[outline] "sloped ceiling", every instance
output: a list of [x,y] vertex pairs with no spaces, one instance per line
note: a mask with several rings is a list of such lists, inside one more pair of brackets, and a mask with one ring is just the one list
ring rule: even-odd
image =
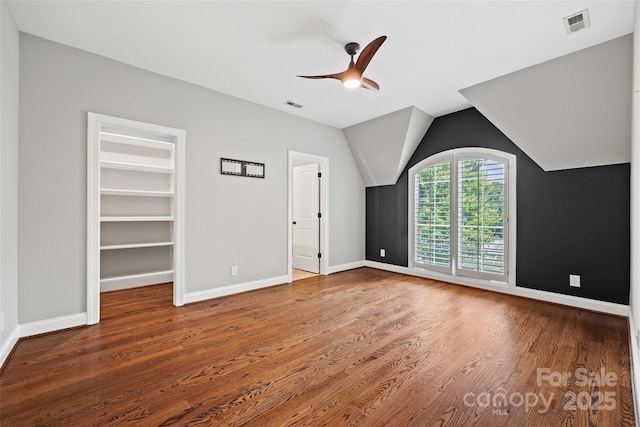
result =
[[630,162],[632,73],[632,35],[626,35],[598,45],[536,65],[460,90],[462,95],[539,165],[546,171],[595,166]]
[[366,187],[395,184],[434,118],[415,107],[410,107],[343,129],[343,131],[358,167]]
[[[18,0],[7,2],[19,30],[145,69],[343,129],[367,186],[393,184],[433,118],[474,105],[546,170],[629,162],[630,94],[624,87],[630,83],[630,37],[636,0],[408,1],[150,1]],[[347,66],[344,44],[355,40],[363,45],[383,34],[389,37],[365,72],[382,86],[380,92],[346,89],[335,81],[299,79],[296,75],[334,73]],[[567,36],[562,18],[588,8],[592,27]],[[305,106],[296,110],[283,103],[287,99]]]
[[[413,105],[434,117],[467,108],[471,105],[457,90],[632,33],[635,0],[558,0],[462,1],[440,0],[404,1],[267,1],[166,0],[156,1],[19,0],[7,2],[20,31],[41,37],[122,62],[342,129]],[[380,84],[380,92],[346,89],[334,80],[305,80],[295,75],[336,73],[345,69],[349,59],[344,50],[344,44],[354,41],[363,46],[380,35],[389,36],[367,69],[366,75]],[[565,31],[562,18],[587,8],[591,18],[591,27],[568,36]],[[286,99],[305,106],[299,110],[285,105]]]

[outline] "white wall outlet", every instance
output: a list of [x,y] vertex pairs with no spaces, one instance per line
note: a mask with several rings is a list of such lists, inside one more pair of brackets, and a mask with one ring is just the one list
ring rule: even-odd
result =
[[0,313],[0,331],[3,331],[5,327],[5,315],[4,311]]
[[580,287],[580,275],[576,275],[570,274],[569,277],[569,285],[572,287]]
[[238,266],[231,266],[231,276],[237,276],[238,274]]
[[381,257],[385,257],[386,255],[386,250],[384,249],[380,249],[380,255]]

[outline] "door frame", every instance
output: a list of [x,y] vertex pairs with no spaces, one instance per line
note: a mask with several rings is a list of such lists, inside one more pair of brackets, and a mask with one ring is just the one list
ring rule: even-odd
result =
[[178,306],[184,305],[185,281],[184,267],[185,263],[184,255],[185,207],[184,197],[185,191],[185,148],[186,134],[185,130],[90,112],[88,111],[87,120],[87,272],[86,295],[87,301],[87,325],[97,324],[100,319],[100,156],[100,130],[103,125],[165,135],[175,138],[174,204],[173,281],[173,305]]
[[288,150],[288,169],[287,214],[287,262],[286,269],[288,277],[288,283],[293,282],[292,268],[293,254],[293,230],[292,226],[293,216],[293,167],[296,160],[312,163],[318,163],[322,179],[320,185],[320,210],[322,214],[320,221],[320,252],[322,255],[320,259],[320,275],[328,275],[329,243],[329,159],[324,157],[311,154]]

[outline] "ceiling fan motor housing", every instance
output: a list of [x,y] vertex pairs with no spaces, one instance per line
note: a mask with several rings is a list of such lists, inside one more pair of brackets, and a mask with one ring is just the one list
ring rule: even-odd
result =
[[360,49],[360,45],[359,44],[354,42],[350,42],[345,45],[345,50],[350,56],[354,56],[358,53]]

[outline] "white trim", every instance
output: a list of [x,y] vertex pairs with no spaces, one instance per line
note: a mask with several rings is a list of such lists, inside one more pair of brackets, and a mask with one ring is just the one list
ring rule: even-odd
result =
[[100,292],[106,292],[131,288],[147,286],[153,284],[172,282],[174,278],[173,271],[161,271],[163,272],[146,273],[127,276],[114,277],[104,278],[100,280]]
[[288,278],[287,283],[293,282],[292,267],[292,237],[292,213],[293,205],[292,201],[293,181],[293,165],[295,160],[307,161],[313,163],[318,163],[322,178],[320,192],[320,209],[322,213],[320,224],[320,251],[322,255],[320,259],[320,274],[325,275],[330,274],[328,265],[329,253],[329,158],[288,150],[288,169],[287,173],[288,177],[287,192],[287,260],[286,269]]
[[100,203],[100,171],[99,150],[100,116],[89,111],[88,115],[87,138],[88,142],[87,148],[87,250],[87,291],[86,299],[87,321],[89,325],[98,323],[100,318]]
[[288,277],[285,275],[275,277],[254,281],[214,288],[202,291],[191,292],[184,295],[184,303],[187,304],[215,298],[259,289],[287,283]]
[[595,300],[586,298],[555,293],[551,292],[504,284],[492,284],[487,281],[464,277],[441,274],[425,270],[411,270],[407,267],[405,267],[371,261],[365,261],[365,266],[382,270],[388,271],[436,280],[461,285],[517,296],[594,311],[626,317],[629,317],[629,306],[627,305]]
[[[184,221],[185,203],[184,199],[185,187],[185,152],[186,132],[182,129],[175,128],[88,112],[87,141],[87,282],[87,324],[99,323],[100,315],[100,194],[100,132],[103,125],[113,127],[140,131],[173,137],[176,141],[172,144],[175,150],[175,165],[173,191],[173,211],[172,216],[156,220],[174,220],[173,227],[173,268],[174,272],[173,283],[173,304],[178,307],[184,304],[185,283],[184,264],[184,236],[185,228]],[[110,221],[119,218],[105,218]],[[163,142],[158,145],[163,146]]]
[[18,324],[12,331],[10,335],[9,335],[0,349],[0,368],[2,367],[8,358],[18,341],[20,337],[20,327]]
[[633,401],[634,405],[635,423],[636,427],[638,426],[638,420],[640,416],[638,412],[640,407],[640,351],[638,338],[634,332],[634,325],[633,310],[629,310],[628,322],[629,326],[629,342],[631,365],[631,381]]
[[20,325],[20,338],[56,331],[80,326],[84,326],[88,324],[88,318],[87,313],[80,313],[78,314],[64,316],[56,318],[43,320]]
[[332,274],[340,272],[354,269],[362,267],[364,267],[366,261],[362,260],[363,261],[360,261],[344,264],[334,266],[330,266],[328,270],[328,274]]
[[185,225],[186,167],[186,130],[174,129],[176,132],[174,167],[175,167],[173,192],[174,196],[173,204],[174,210],[173,214],[176,219],[173,224],[173,269],[174,273],[173,282],[173,302],[174,306],[182,306],[184,303],[184,297],[186,290],[185,277]]

